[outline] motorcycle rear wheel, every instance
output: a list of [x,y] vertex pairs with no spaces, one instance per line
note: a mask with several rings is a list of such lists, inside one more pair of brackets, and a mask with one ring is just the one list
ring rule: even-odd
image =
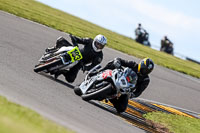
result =
[[57,65],[58,65],[62,64],[62,60],[60,59],[55,61],[54,61],[44,64],[39,65],[34,68],[34,72],[40,72],[48,69]]

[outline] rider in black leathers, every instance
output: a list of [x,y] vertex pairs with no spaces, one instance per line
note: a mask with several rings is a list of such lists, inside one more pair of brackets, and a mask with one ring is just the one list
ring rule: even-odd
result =
[[143,41],[143,34],[147,31],[142,27],[143,26],[139,23],[137,28],[135,30],[136,42],[142,43]]
[[150,42],[149,41],[149,33],[144,29],[140,23],[139,23],[137,28],[135,30],[136,42],[140,43],[146,46],[151,46]]
[[163,51],[169,54],[172,54],[173,56],[173,43],[169,40],[167,36],[163,36],[165,37],[161,40],[161,44],[160,51]]
[[[130,98],[132,98],[140,96],[142,93],[147,87],[150,81],[150,79],[148,75],[153,69],[154,68],[154,64],[152,60],[150,58],[146,58],[140,61],[140,62],[138,65],[136,62],[132,61],[124,60],[120,58],[115,58],[114,60],[110,62],[103,68],[100,71],[108,69],[112,69],[112,70],[116,68],[120,68],[121,66],[125,67],[129,67],[130,68],[135,72],[137,73],[138,77],[137,83],[136,85],[136,89],[135,91],[131,93]],[[118,98],[120,99],[111,99],[110,102],[113,103],[114,106],[117,110],[117,112],[124,112],[126,110],[128,103],[128,99],[129,99],[128,95],[122,95]]]
[[[105,36],[101,35],[97,35],[94,39],[94,40],[90,38],[81,38],[71,35],[70,36],[72,40],[73,44],[73,45],[82,44],[84,45],[84,47],[79,49],[81,53],[83,57],[83,58],[80,62],[69,70],[61,70],[55,73],[55,78],[62,74],[64,75],[66,80],[71,83],[74,82],[75,79],[80,69],[84,70],[82,71],[87,71],[89,70],[98,64],[100,64],[103,58],[103,54],[102,50],[106,44],[107,42],[107,40]],[[69,46],[71,45],[67,40],[62,37],[58,38],[55,46],[51,48],[47,48],[46,51],[47,52],[52,52],[62,47],[63,46]]]

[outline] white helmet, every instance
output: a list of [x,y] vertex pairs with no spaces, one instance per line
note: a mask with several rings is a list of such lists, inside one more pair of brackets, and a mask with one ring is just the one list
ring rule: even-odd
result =
[[97,35],[94,39],[93,44],[92,42],[92,46],[95,52],[99,52],[102,51],[102,50],[106,44],[107,42],[107,40],[105,36],[98,34],[100,35]]

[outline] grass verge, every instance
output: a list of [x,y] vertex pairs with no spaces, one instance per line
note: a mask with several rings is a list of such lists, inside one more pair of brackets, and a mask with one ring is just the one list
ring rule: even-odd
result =
[[72,133],[72,131],[68,130],[63,127],[59,126],[54,123],[50,121],[45,119],[35,112],[29,109],[16,104],[10,102],[6,99],[0,96],[0,133]]
[[160,124],[162,125],[169,129],[170,132],[177,133],[200,133],[200,119],[185,117],[187,116],[176,115],[172,114],[168,114],[161,112],[152,112],[144,115],[145,118],[154,122],[154,126],[155,125],[156,125],[155,123],[159,123],[158,127]]
[[155,63],[162,66],[181,72],[195,77],[200,78],[200,65],[189,61],[183,60],[178,58],[156,50],[144,46],[137,43],[132,39],[113,32],[108,30],[86,21],[66,13],[56,9],[50,7],[33,0],[0,0],[0,9],[5,11],[16,15],[45,25],[54,28],[58,30],[76,35],[82,37],[94,37],[100,33],[105,35],[108,39],[108,47],[112,48],[137,57],[140,58],[148,57],[152,58]]

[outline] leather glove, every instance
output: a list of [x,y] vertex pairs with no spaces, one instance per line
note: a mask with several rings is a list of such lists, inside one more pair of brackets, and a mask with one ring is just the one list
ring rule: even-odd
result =
[[119,62],[117,59],[114,59],[113,66],[114,64],[115,68],[120,68],[121,66],[120,60]]

